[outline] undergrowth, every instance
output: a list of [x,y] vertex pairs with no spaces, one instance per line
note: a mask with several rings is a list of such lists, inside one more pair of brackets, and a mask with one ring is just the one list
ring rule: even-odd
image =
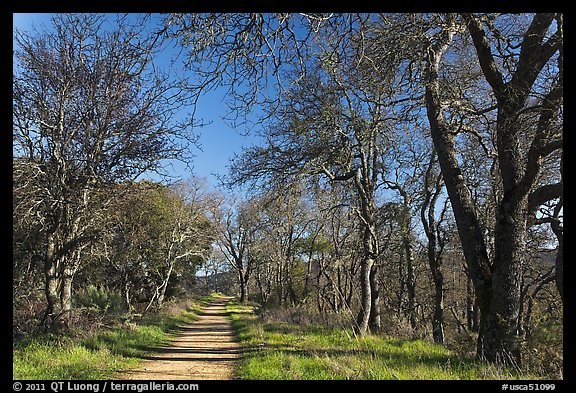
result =
[[137,367],[142,357],[155,348],[168,342],[180,325],[194,321],[202,307],[212,299],[212,295],[191,301],[167,304],[163,312],[141,318],[136,318],[126,323],[119,322],[114,326],[104,327],[88,332],[78,328],[57,334],[46,334],[15,340],[13,344],[13,379],[58,380],[81,379],[85,380],[109,378],[117,372]]
[[254,306],[245,306],[229,302],[228,309],[234,327],[241,343],[244,347],[244,355],[240,362],[237,372],[237,378],[256,380],[264,379],[301,380],[331,380],[335,379],[370,380],[415,380],[538,379],[538,377],[499,365],[483,363],[472,357],[462,357],[443,346],[419,339],[394,338],[389,336],[377,335],[356,336],[351,329],[340,327],[326,327],[315,324],[297,323],[290,321],[272,320],[269,315],[263,318],[256,315]]

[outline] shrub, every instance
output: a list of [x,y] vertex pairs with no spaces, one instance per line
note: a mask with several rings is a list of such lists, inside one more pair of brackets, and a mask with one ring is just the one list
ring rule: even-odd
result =
[[85,289],[75,294],[73,298],[73,304],[75,308],[80,308],[95,309],[107,313],[113,313],[111,314],[121,313],[125,308],[124,302],[122,297],[118,292],[109,290],[105,288],[90,285]]
[[330,312],[320,313],[312,305],[300,305],[278,308],[268,308],[261,311],[262,320],[266,323],[285,323],[294,324],[303,327],[311,327],[338,328],[347,327],[351,326],[353,319],[350,314],[345,312],[339,313]]
[[549,318],[542,318],[536,325],[532,333],[526,340],[524,346],[523,357],[524,367],[537,373],[559,379],[563,379],[563,325],[561,321],[556,320]]
[[22,338],[35,333],[44,315],[46,307],[46,304],[44,292],[40,290],[36,290],[24,295],[14,296],[13,301],[13,338],[15,339]]

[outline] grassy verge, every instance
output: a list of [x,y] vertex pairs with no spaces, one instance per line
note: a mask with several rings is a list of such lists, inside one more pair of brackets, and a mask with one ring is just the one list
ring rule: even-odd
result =
[[228,308],[233,325],[246,352],[239,365],[237,373],[239,378],[256,380],[269,379],[296,380],[369,379],[385,380],[390,379],[413,380],[494,379],[534,379],[534,376],[519,374],[513,370],[479,362],[474,359],[462,359],[446,348],[432,343],[420,340],[405,340],[373,335],[362,338],[355,337],[350,329],[328,329],[320,327],[309,327],[283,322],[263,323],[254,313],[252,307],[229,303]]
[[57,380],[78,379],[98,379],[109,378],[116,372],[137,367],[143,356],[149,353],[150,349],[166,343],[172,338],[179,325],[194,321],[197,317],[197,313],[214,297],[208,296],[199,299],[187,305],[185,309],[174,307],[170,310],[153,316],[149,316],[128,324],[98,331],[88,336],[77,331],[72,331],[65,335],[45,335],[15,342],[13,346],[13,379],[53,379]]

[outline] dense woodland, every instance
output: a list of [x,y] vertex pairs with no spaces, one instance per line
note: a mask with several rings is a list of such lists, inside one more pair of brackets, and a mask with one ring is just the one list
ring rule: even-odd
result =
[[[55,16],[49,30],[15,32],[13,91],[13,335],[18,338],[49,331],[59,331],[112,314],[127,318],[160,310],[166,301],[205,288],[236,293],[242,302],[257,302],[264,310],[283,309],[297,322],[350,326],[358,335],[375,334],[420,338],[468,351],[489,362],[546,367],[550,375],[562,375],[563,281],[563,15],[555,13],[533,14],[194,14],[105,16],[88,14]],[[190,163],[203,129],[194,109],[204,93],[217,88],[226,91],[227,120],[241,131],[257,135],[262,142],[236,155],[219,191],[209,189],[200,178],[144,180],[150,172],[162,175],[166,161],[176,159]],[[169,66],[157,60],[167,47],[178,48]]]

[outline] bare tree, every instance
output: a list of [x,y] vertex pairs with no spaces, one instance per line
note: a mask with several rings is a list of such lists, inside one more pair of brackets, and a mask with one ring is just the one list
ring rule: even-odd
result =
[[361,240],[358,235],[360,224],[351,208],[352,202],[349,193],[350,184],[342,183],[332,183],[326,188],[319,188],[314,191],[312,196],[313,208],[316,212],[315,225],[318,231],[311,248],[316,254],[317,272],[316,279],[317,303],[318,309],[322,312],[326,310],[325,303],[329,305],[330,309],[338,313],[342,312],[350,313],[357,286],[356,279],[359,268],[362,247]]
[[[187,63],[201,75],[196,93],[224,83],[232,95],[231,111],[237,114],[259,104],[264,110],[258,120],[269,120],[263,135],[267,147],[255,148],[235,161],[233,167],[244,181],[263,177],[284,183],[302,174],[317,182],[323,175],[332,182],[347,181],[353,184],[358,203],[356,211],[364,232],[363,259],[360,276],[362,295],[358,326],[366,332],[372,306],[370,275],[379,246],[373,219],[376,209],[375,191],[381,186],[377,173],[388,163],[382,160],[388,130],[423,117],[411,104],[420,100],[424,108],[466,261],[466,270],[472,279],[481,314],[477,352],[480,357],[492,361],[500,360],[517,364],[520,360],[520,348],[516,332],[520,298],[520,280],[528,222],[549,223],[559,242],[555,281],[563,295],[562,165],[560,152],[562,147],[563,33],[562,14],[475,15],[471,14],[351,15],[274,15],[244,14],[231,16],[213,15],[178,15],[169,17],[166,31],[192,47]],[[490,159],[496,213],[480,212],[478,195],[473,192],[476,182],[462,162],[460,144],[466,138],[473,140],[480,156]],[[544,161],[559,173],[548,182],[541,175]]]
[[243,203],[235,206],[233,205],[223,208],[221,213],[219,235],[217,242],[223,254],[230,265],[237,272],[240,289],[240,302],[245,304],[248,300],[249,290],[249,282],[252,273],[255,267],[255,251],[251,249],[255,240],[259,226],[257,214],[257,198],[251,203]]
[[424,177],[424,199],[421,206],[420,215],[425,234],[428,240],[427,247],[427,257],[434,284],[435,291],[434,296],[434,309],[432,321],[432,329],[434,341],[438,343],[444,343],[444,276],[441,269],[444,249],[447,239],[441,228],[441,224],[447,209],[447,198],[439,216],[436,215],[436,206],[441,194],[443,187],[442,175],[433,173],[436,159],[434,148],[430,156],[430,161]]
[[[562,45],[562,16],[553,14],[535,14],[524,32],[521,26],[507,35],[503,31],[516,24],[499,24],[494,18],[465,14],[463,18],[473,43],[481,69],[495,99],[496,121],[496,144],[503,195],[498,205],[494,236],[494,258],[489,258],[481,224],[457,159],[451,124],[447,123],[442,100],[442,89],[439,83],[439,73],[442,59],[458,29],[457,17],[453,15],[446,16],[443,30],[431,38],[428,52],[426,78],[426,103],[431,132],[458,227],[460,238],[481,308],[481,320],[478,343],[478,355],[492,361],[498,360],[519,364],[520,351],[517,329],[520,295],[520,268],[523,262],[530,196],[544,187],[534,189],[543,158],[562,147],[561,126],[557,118],[562,104],[562,56],[556,56],[556,67],[549,68]],[[495,50],[506,52],[502,62],[496,62]],[[552,192],[547,198],[560,196],[557,192]],[[526,122],[529,118],[536,126],[530,127]]]
[[176,123],[174,116],[188,99],[178,80],[169,76],[154,66],[154,55],[159,51],[157,36],[143,32],[141,25],[131,26],[127,17],[113,22],[101,15],[84,14],[80,15],[60,14],[52,18],[52,27],[43,31],[15,32],[13,91],[13,123],[15,198],[18,202],[13,211],[20,221],[34,222],[42,240],[42,250],[33,250],[43,262],[47,308],[44,321],[47,327],[65,324],[71,308],[70,294],[73,277],[78,268],[76,262],[79,250],[98,235],[97,225],[99,213],[106,204],[104,186],[134,178],[147,171],[160,169],[160,159],[175,159],[188,157],[186,143],[195,139],[189,131],[189,122]]
[[[346,94],[345,90],[327,86],[318,80],[302,81],[301,95],[293,99],[297,106],[287,106],[285,116],[268,137],[270,146],[249,151],[233,163],[233,173],[244,181],[251,178],[277,176],[283,182],[288,181],[288,177],[304,175],[313,176],[323,175],[333,182],[346,181],[353,182],[359,203],[356,213],[362,222],[364,261],[361,266],[362,310],[359,315],[358,324],[360,332],[367,332],[370,315],[372,297],[371,292],[370,276],[378,251],[375,210],[375,187],[380,173],[379,132],[380,123],[377,118],[367,119],[353,107],[359,104]],[[341,107],[338,103],[344,100],[346,106]]]

